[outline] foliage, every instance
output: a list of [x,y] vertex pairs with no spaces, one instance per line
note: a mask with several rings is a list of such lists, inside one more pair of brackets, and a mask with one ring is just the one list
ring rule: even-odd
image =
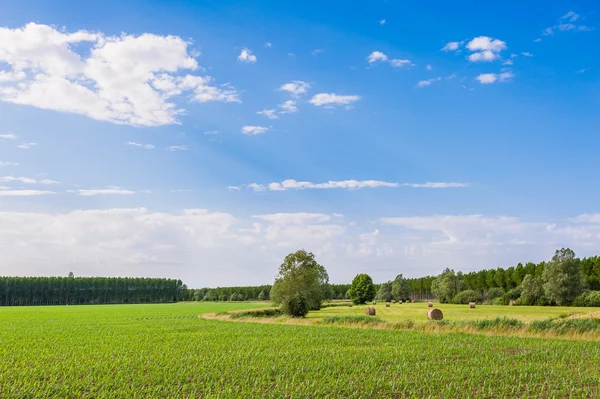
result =
[[295,317],[305,316],[309,310],[318,310],[323,300],[327,299],[329,277],[324,267],[317,263],[313,254],[302,250],[287,255],[280,267],[270,294],[271,300],[276,304],[280,304],[285,313]]
[[372,279],[369,275],[365,274],[359,274],[355,276],[352,282],[351,288],[349,292],[350,299],[356,304],[363,304],[367,302],[372,301],[375,297],[375,288]]
[[242,301],[244,300],[244,296],[242,294],[234,293],[233,293],[230,298],[230,301]]
[[537,305],[543,303],[545,299],[544,294],[543,284],[540,278],[535,277],[528,273],[523,280],[521,285],[522,291],[519,300],[519,305]]
[[545,295],[559,305],[568,305],[572,303],[578,295],[580,295],[585,287],[585,280],[581,269],[580,260],[575,258],[575,254],[572,250],[564,248],[556,251],[551,261],[544,270],[542,278],[543,278]]
[[381,284],[376,296],[376,299],[386,302],[390,302],[393,298],[392,291],[392,280]]
[[247,318],[267,318],[278,317],[283,315],[282,309],[278,308],[267,308],[263,309],[255,309],[239,311],[231,312],[224,313],[232,319]]
[[506,292],[500,299],[499,303],[503,305],[507,305],[509,304],[511,300],[518,300],[521,295],[522,289],[520,286],[512,289]]
[[451,303],[455,295],[462,290],[464,284],[462,280],[462,273],[457,273],[447,268],[432,282],[432,294],[442,303]]
[[410,286],[408,280],[404,278],[402,274],[399,274],[394,280],[392,284],[392,294],[395,300],[410,300]]
[[573,302],[573,306],[590,307],[600,307],[600,291],[586,291],[577,297]]
[[267,299],[267,295],[266,295],[265,291],[261,291],[258,296],[257,298],[259,301],[263,301]]
[[492,287],[486,291],[486,296],[485,294],[486,299],[491,300],[501,297],[505,294],[505,293],[504,289],[497,287]]
[[180,280],[157,278],[127,278],[119,277],[115,278],[101,277],[74,277],[71,272],[71,277],[0,277],[0,306],[51,305],[56,305],[136,303],[174,302],[182,299],[185,285]]
[[453,303],[458,304],[467,304],[471,302],[475,302],[480,303],[482,302],[482,298],[481,295],[476,292],[472,290],[464,290],[455,295],[453,299]]

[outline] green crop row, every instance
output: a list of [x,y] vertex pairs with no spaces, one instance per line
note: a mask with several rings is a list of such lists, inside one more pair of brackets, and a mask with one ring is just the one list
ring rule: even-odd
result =
[[257,304],[238,303],[234,304],[188,304],[40,307],[0,309],[0,398],[345,398],[515,398],[600,397],[599,383],[600,345],[595,342],[574,342],[558,340],[460,334],[428,334],[419,332],[232,322],[199,318],[198,314],[257,308]]

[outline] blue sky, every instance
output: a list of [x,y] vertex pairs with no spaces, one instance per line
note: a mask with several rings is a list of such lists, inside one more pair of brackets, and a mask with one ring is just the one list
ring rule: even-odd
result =
[[569,246],[582,256],[596,254],[600,239],[598,131],[600,102],[598,14],[594,2],[524,2],[514,6],[500,2],[423,5],[419,2],[128,2],[4,1],[0,6],[0,269],[8,275],[120,275],[180,277],[191,286],[269,283],[284,255],[301,247],[315,252],[335,282],[349,281],[357,272],[368,272],[379,282],[401,273],[411,276],[439,273],[446,265],[464,271],[548,259],[556,248]]

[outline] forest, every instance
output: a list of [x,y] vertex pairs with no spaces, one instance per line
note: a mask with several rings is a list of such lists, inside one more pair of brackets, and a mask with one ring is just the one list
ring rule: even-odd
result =
[[183,299],[187,289],[181,280],[158,278],[142,278],[74,277],[71,273],[70,277],[0,277],[0,306],[56,305],[99,304],[148,303],[176,302]]

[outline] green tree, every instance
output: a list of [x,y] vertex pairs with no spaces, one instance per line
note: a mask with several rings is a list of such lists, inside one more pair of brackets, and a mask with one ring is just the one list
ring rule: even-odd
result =
[[403,278],[403,274],[399,274],[394,280],[392,284],[392,294],[395,300],[408,300],[410,297],[410,287],[407,279]]
[[431,290],[434,296],[442,303],[451,303],[455,295],[462,290],[463,285],[461,273],[457,273],[447,268],[433,281]]
[[579,259],[575,257],[574,252],[566,247],[556,251],[551,261],[545,267],[542,276],[544,282],[543,286],[545,294],[548,298],[556,302],[559,306],[566,305],[570,305],[578,295],[580,295],[585,287],[585,280],[581,268]]
[[377,294],[376,297],[378,299],[387,302],[391,301],[393,297],[392,292],[392,281],[388,281],[381,284]]
[[262,301],[266,300],[266,295],[264,291],[261,291],[259,294],[257,299],[260,301]]
[[322,301],[327,298],[329,278],[327,273],[324,267],[317,263],[313,254],[304,250],[300,250],[296,252],[288,255],[280,266],[270,296],[273,303],[281,305],[285,313],[294,317],[302,317],[306,315],[310,309],[315,310],[319,309]]
[[350,299],[356,304],[362,304],[371,301],[375,298],[375,287],[373,283],[372,279],[369,275],[365,274],[358,274],[353,280],[349,293]]
[[520,304],[525,305],[537,305],[540,301],[544,295],[544,290],[543,285],[541,279],[537,278],[530,274],[527,274],[523,279],[521,286],[522,290],[520,298]]

